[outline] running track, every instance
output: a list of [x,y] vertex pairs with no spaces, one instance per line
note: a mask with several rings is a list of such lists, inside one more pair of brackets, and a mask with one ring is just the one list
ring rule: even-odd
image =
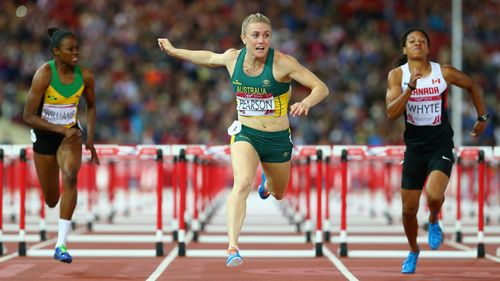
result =
[[[84,223],[77,226],[70,236],[70,241],[82,241],[82,233],[89,237],[94,236],[96,241],[111,234],[115,242],[70,242],[70,251],[74,257],[73,263],[69,265],[55,261],[50,257],[56,239],[55,224],[50,218],[57,218],[57,208],[48,212],[48,240],[43,242],[28,241],[28,257],[17,257],[17,242],[7,241],[8,234],[15,235],[15,231],[9,232],[9,224],[4,224],[4,246],[8,249],[0,259],[0,280],[7,280],[205,280],[274,280],[304,281],[309,280],[386,280],[500,280],[500,257],[495,255],[500,244],[486,243],[486,258],[420,258],[416,275],[401,275],[400,270],[403,257],[391,258],[371,258],[339,257],[337,253],[339,246],[337,240],[339,227],[335,222],[338,218],[337,214],[332,214],[333,224],[331,242],[323,242],[323,257],[314,257],[314,243],[306,243],[303,232],[296,232],[283,212],[284,204],[271,199],[262,202],[255,193],[251,193],[248,203],[247,217],[240,239],[241,252],[245,263],[239,268],[226,268],[224,252],[227,242],[225,227],[225,199],[228,193],[223,193],[218,209],[199,237],[199,242],[191,242],[191,235],[187,234],[187,257],[178,257],[178,247],[167,230],[164,239],[164,257],[86,257],[78,254],[78,249],[130,249],[154,250],[153,243],[133,242],[119,242],[121,237],[140,236],[142,228],[155,225],[153,212],[136,213],[128,217],[117,216],[113,225],[129,231],[118,233],[106,228],[107,222],[97,222],[92,233],[88,233]],[[400,219],[392,225],[385,223],[383,217],[366,215],[366,212],[355,210],[350,215],[348,250],[354,254],[358,250],[376,250],[382,253],[399,249],[406,256],[407,246],[401,239],[405,237],[400,230]],[[474,243],[458,244],[452,241],[453,223],[445,224],[446,241],[439,251],[456,251],[458,256],[465,251],[475,249]],[[381,237],[389,241],[374,243],[363,243],[363,237]],[[41,257],[33,257],[29,255],[31,249],[48,249]],[[498,229],[498,219],[493,219],[493,224],[486,227],[486,238],[489,234],[489,229]],[[353,197],[351,203],[363,206],[362,197]],[[421,242],[422,253],[430,252],[426,243]],[[420,230],[421,239],[426,240],[426,231]],[[30,218],[27,222],[27,237],[30,233]],[[296,252],[303,257],[289,257]],[[275,257],[283,252],[284,257]],[[151,230],[142,234],[152,234]],[[274,257],[262,257],[269,254]]]

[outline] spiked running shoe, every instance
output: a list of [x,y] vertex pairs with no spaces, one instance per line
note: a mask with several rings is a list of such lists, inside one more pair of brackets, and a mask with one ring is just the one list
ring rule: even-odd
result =
[[433,250],[437,250],[440,246],[442,242],[443,238],[443,234],[438,222],[434,223],[435,224],[429,223],[428,226],[428,241],[429,247]]
[[266,200],[270,195],[271,194],[265,187],[266,178],[263,172],[262,174],[262,178],[261,183],[258,188],[258,192],[261,199]]
[[226,250],[227,258],[226,263],[227,267],[235,267],[240,266],[243,262],[243,260],[240,254],[239,253],[239,249],[235,247],[231,247],[230,249]]
[[414,274],[416,270],[416,267],[418,258],[420,251],[416,252],[411,252],[411,250],[406,259],[403,263],[402,266],[402,271],[400,271],[404,274]]
[[54,259],[58,260],[65,263],[70,263],[72,262],[72,258],[69,254],[66,247],[63,245],[60,246],[55,248]]

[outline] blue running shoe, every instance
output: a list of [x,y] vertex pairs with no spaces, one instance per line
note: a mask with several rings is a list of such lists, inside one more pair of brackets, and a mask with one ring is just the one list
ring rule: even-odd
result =
[[443,234],[438,222],[434,223],[435,224],[429,223],[428,226],[428,241],[429,247],[433,250],[437,250],[440,246],[442,242],[443,238]]
[[65,263],[70,263],[72,262],[72,258],[69,254],[66,247],[63,245],[60,246],[55,248],[54,259],[58,260]]
[[406,259],[403,263],[402,266],[402,271],[400,271],[404,274],[414,274],[416,270],[416,266],[418,258],[420,251],[416,252],[411,252],[411,250]]
[[239,253],[239,249],[235,247],[232,247],[226,251],[227,257],[226,263],[227,267],[235,267],[240,266],[243,262],[243,260],[240,254]]
[[265,176],[263,172],[262,174],[262,178],[261,183],[258,188],[258,192],[261,199],[265,200],[266,199],[270,196],[271,193],[266,189],[265,188],[266,177]]

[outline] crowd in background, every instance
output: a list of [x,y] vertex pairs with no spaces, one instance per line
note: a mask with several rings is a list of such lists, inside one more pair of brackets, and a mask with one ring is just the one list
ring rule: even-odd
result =
[[[97,108],[96,143],[136,144],[140,143],[169,144],[228,144],[226,129],[236,117],[235,101],[226,69],[198,67],[163,54],[158,47],[157,38],[168,37],[175,47],[222,52],[229,48],[243,48],[240,38],[242,20],[250,13],[261,12],[270,18],[273,24],[272,47],[292,55],[324,81],[331,91],[327,99],[311,110],[309,116],[290,118],[293,139],[296,144],[402,144],[403,118],[390,122],[385,115],[385,98],[388,72],[401,52],[399,37],[406,28],[416,26],[424,28],[430,35],[431,60],[451,64],[452,1],[411,0],[290,0],[262,1],[212,0],[208,1],[184,0],[153,1],[145,0],[74,0],[9,1],[0,2],[0,117],[21,125],[24,102],[35,70],[50,57],[48,27],[65,27],[76,33],[80,41],[80,64],[90,69],[95,75]],[[500,145],[500,124],[497,114],[500,110],[500,20],[500,3],[495,0],[463,0],[463,70],[480,85],[492,118],[484,135],[473,140],[469,134],[477,116],[469,97],[463,91],[463,145]],[[291,104],[308,94],[307,90],[293,84]],[[27,15],[21,16],[17,8],[22,2],[27,8]],[[0,142],[10,142],[9,136],[0,136]],[[87,120],[82,110],[80,121]]]

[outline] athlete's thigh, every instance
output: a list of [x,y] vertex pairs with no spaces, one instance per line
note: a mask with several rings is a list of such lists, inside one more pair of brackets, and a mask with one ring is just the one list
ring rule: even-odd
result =
[[290,178],[291,164],[291,160],[286,162],[278,163],[262,163],[262,167],[264,171],[266,177],[266,181],[268,181],[268,185],[272,187],[273,192],[277,192],[279,193],[285,190],[288,184]]
[[234,180],[236,184],[234,186],[241,186],[249,188],[253,182],[259,162],[259,157],[253,146],[249,142],[243,141],[238,141],[231,144],[231,155],[233,174]]
[[429,175],[426,184],[426,193],[428,197],[430,197],[434,198],[443,196],[445,192],[449,182],[449,177],[443,172],[439,170],[433,170]]
[[401,193],[403,209],[405,211],[410,211],[417,212],[418,210],[419,203],[422,190],[401,189]]
[[46,154],[34,153],[34,159],[35,167],[40,184],[45,196],[48,197],[51,193],[59,191],[59,167],[57,162],[56,155],[50,155]]
[[81,164],[82,152],[82,143],[80,139],[76,140],[72,139],[64,138],[59,147],[57,153],[57,160],[63,172],[78,172]]

